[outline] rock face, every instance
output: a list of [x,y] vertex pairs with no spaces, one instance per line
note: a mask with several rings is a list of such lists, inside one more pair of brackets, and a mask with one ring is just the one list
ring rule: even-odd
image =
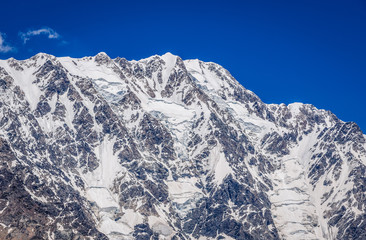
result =
[[169,53],[137,61],[128,61],[122,58],[111,59],[103,52],[96,56],[77,59],[40,54],[23,61],[12,59],[0,60],[0,239],[319,239],[366,239],[366,138],[356,124],[343,122],[330,112],[317,109],[313,106],[299,103],[287,105],[265,104],[253,93],[243,87],[221,66],[196,60],[184,60]]

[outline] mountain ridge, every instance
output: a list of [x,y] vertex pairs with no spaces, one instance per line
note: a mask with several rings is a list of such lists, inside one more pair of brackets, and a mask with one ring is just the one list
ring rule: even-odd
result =
[[[11,200],[22,199],[10,191],[8,186],[3,186],[0,215],[1,231],[9,238],[32,238],[69,239],[74,237],[100,239],[274,239],[362,239],[365,235],[365,192],[363,188],[366,159],[365,136],[355,123],[345,123],[330,112],[305,104],[265,104],[252,92],[246,89],[218,64],[192,60],[184,60],[169,53],[136,61],[119,58],[112,59],[104,53],[78,59],[66,57],[57,58],[51,55],[41,53],[22,61],[11,59],[0,61],[1,110],[0,135],[5,147],[2,153],[12,159],[11,164],[2,164],[6,182],[12,182],[28,198],[20,206],[35,206],[26,214],[7,208]],[[19,225],[19,219],[29,224],[29,228]]]

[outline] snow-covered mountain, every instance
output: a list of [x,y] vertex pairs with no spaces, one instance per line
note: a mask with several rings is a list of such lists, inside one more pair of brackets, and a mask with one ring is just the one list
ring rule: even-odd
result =
[[331,112],[317,109],[312,105],[297,103],[288,105],[265,104],[252,92],[244,88],[221,66],[196,60],[184,60],[169,53],[136,61],[128,61],[123,58],[110,59],[105,53],[78,59],[63,57],[59,58],[41,53],[22,61],[12,59],[0,60],[0,239],[247,239],[366,239],[366,137],[355,123],[341,121]]

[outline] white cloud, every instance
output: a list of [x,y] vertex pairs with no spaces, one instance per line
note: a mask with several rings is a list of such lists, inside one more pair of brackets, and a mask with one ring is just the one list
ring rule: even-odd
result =
[[6,53],[14,50],[14,48],[10,46],[5,44],[4,39],[5,34],[4,36],[4,34],[0,32],[0,53]]
[[44,28],[43,28],[35,30],[29,30],[28,32],[24,33],[20,32],[19,35],[22,39],[24,43],[25,44],[31,37],[41,35],[41,34],[48,35],[46,36],[50,39],[56,39],[60,38],[60,36],[57,32],[50,28],[46,27]]

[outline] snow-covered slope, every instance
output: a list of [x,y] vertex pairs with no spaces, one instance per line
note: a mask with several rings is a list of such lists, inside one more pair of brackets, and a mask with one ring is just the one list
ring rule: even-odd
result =
[[136,61],[128,61],[122,58],[112,59],[104,53],[78,59],[66,57],[59,58],[41,53],[27,60],[19,61],[14,59],[0,60],[0,185],[0,238],[15,239],[30,239],[34,237],[46,239],[72,239],[76,238],[111,239],[366,239],[365,183],[366,146],[365,137],[355,123],[345,123],[328,111],[318,110],[314,106],[298,103],[287,105],[265,104],[252,92],[244,88],[221,66],[196,60],[184,60],[169,53]]

